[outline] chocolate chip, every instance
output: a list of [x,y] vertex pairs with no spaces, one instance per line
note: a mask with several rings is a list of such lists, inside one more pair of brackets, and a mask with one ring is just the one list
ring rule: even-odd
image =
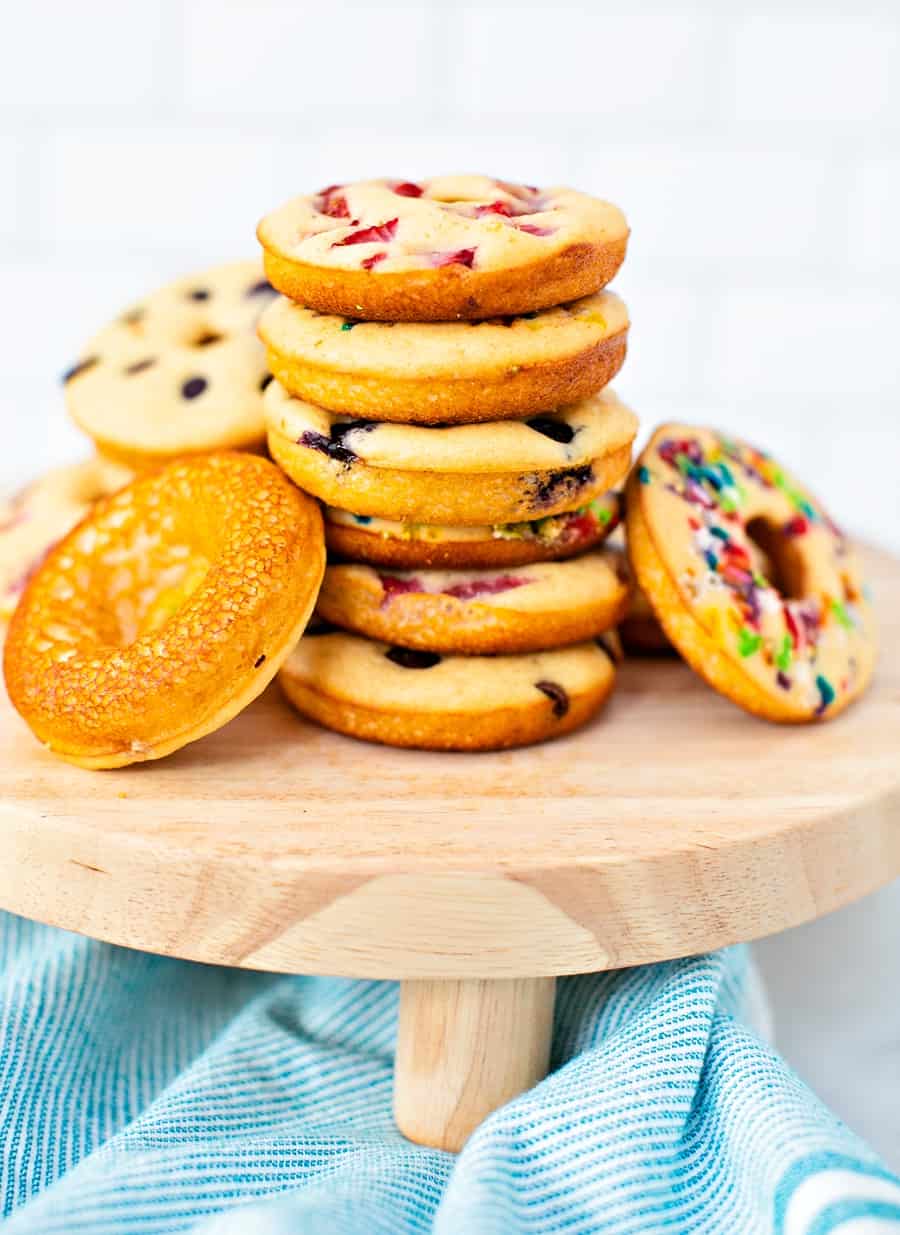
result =
[[266,374],[260,379],[259,388],[260,392],[264,392],[273,380],[273,376],[270,374]]
[[573,498],[594,479],[592,466],[588,464],[572,468],[560,469],[534,477],[534,500],[539,504],[546,504],[554,503],[564,498]]
[[156,357],[151,357],[136,362],[126,367],[124,371],[125,375],[135,375],[148,369],[156,363]]
[[536,688],[549,698],[552,702],[552,713],[557,718],[563,718],[569,710],[570,704],[569,697],[566,691],[560,684],[546,680],[535,683]]
[[250,286],[245,293],[248,298],[260,295],[273,295],[277,293],[270,283],[265,278]]
[[565,444],[571,442],[576,433],[568,423],[548,416],[537,416],[526,422],[529,427],[533,430],[559,443]]
[[202,333],[192,341],[192,345],[196,347],[206,347],[221,341],[223,337],[221,334],[210,331]]
[[207,388],[208,383],[206,379],[202,377],[193,377],[184,382],[181,388],[182,397],[186,399],[192,399],[197,397],[203,393]]
[[254,663],[254,668],[260,668],[266,660],[266,654],[261,654]]
[[400,647],[392,647],[385,654],[386,658],[401,667],[409,669],[427,669],[439,664],[442,658],[439,654]]
[[63,384],[67,384],[75,378],[93,367],[99,362],[99,357],[95,356],[90,356],[78,362],[63,374],[62,380]]
[[208,289],[200,288],[192,290],[189,294],[189,298],[197,302],[202,302],[208,300],[211,294]]

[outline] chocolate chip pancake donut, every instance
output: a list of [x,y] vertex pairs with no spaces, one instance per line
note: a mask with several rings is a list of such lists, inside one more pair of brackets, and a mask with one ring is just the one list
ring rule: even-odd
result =
[[287,697],[302,715],[343,734],[395,746],[437,750],[478,751],[520,746],[564,735],[592,718],[611,693],[616,675],[611,651],[602,643],[590,642],[555,651],[526,655],[487,657],[449,656],[392,646],[320,627],[318,632],[305,635],[283,665],[278,678]]
[[469,423],[535,415],[590,396],[614,378],[625,358],[628,317],[623,301],[605,290],[575,302],[522,316],[476,322],[412,323],[367,322],[326,315],[279,297],[263,314],[259,326],[271,372],[290,393],[331,410],[362,417],[407,423]]
[[300,487],[339,509],[393,520],[468,526],[534,520],[583,505],[608,492],[627,472],[638,419],[608,390],[566,408],[531,420],[430,428],[351,419],[291,397],[276,381],[266,391],[265,405],[271,455]]
[[122,314],[89,342],[78,360],[64,376],[65,397],[72,419],[92,437],[101,453],[137,470],[154,466],[178,456],[226,448],[261,450],[266,439],[261,397],[269,380],[264,351],[255,333],[257,318],[274,293],[257,261],[241,261],[187,276],[154,292]]
[[265,267],[271,283],[288,297],[322,312],[380,321],[447,321],[526,313],[570,301],[600,290],[612,279],[625,257],[628,227],[618,207],[568,188],[538,188],[476,175],[454,175],[415,182],[385,179],[330,186],[312,194],[295,198],[263,218],[256,232],[265,252]]

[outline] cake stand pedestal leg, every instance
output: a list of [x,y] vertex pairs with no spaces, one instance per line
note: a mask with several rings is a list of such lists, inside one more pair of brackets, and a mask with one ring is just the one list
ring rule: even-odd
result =
[[549,1062],[555,987],[555,978],[406,980],[402,983],[394,1090],[394,1113],[399,1130],[413,1142],[458,1152],[476,1127],[492,1112],[545,1077]]

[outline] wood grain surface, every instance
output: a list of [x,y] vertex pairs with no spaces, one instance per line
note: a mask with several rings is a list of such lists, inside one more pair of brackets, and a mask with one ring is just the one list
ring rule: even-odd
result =
[[522,751],[485,755],[422,754],[362,744],[304,724],[273,689],[227,728],[158,763],[99,774],[69,767],[41,749],[4,699],[0,705],[0,907],[132,947],[214,962],[285,971],[402,978],[508,978],[571,973],[651,961],[764,935],[821,915],[872,890],[900,872],[900,564],[874,552],[869,560],[883,629],[883,649],[875,686],[864,700],[830,725],[783,729],[752,719],[718,697],[677,661],[630,661],[609,707],[594,724],[566,739]]

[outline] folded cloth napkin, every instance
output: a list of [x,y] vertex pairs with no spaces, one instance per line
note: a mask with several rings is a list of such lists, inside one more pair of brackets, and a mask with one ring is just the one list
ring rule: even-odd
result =
[[762,1041],[748,1023],[757,1000],[754,972],[745,949],[559,982],[552,1075],[489,1118],[458,1156],[410,1145],[392,1126],[391,1075],[398,992],[394,983],[244,973],[132,952],[0,914],[0,1124],[4,1229],[12,1235],[58,1232],[121,1235],[203,1231],[208,1235],[524,1235],[683,1232],[874,1235],[900,1229],[900,1183],[856,1137],[830,1114]]

